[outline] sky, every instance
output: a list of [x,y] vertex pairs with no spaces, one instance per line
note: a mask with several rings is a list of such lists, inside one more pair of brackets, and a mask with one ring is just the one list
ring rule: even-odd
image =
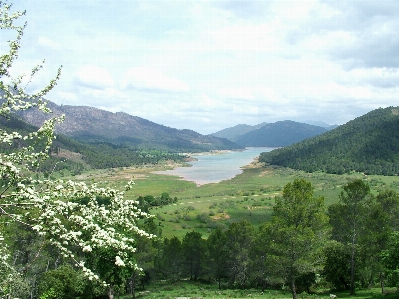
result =
[[[62,74],[57,86],[46,96],[56,104],[92,106],[113,112],[123,112],[177,129],[190,129],[203,134],[209,134],[239,124],[255,125],[264,122],[270,123],[285,120],[304,122],[315,121],[341,125],[374,109],[399,105],[399,1],[339,0],[300,1],[294,0],[263,1],[239,0],[219,1],[117,0],[19,0],[14,2],[12,10],[26,10],[26,15],[20,21],[27,22],[18,59],[12,70],[13,74],[29,73],[32,68],[45,58],[45,65],[38,75],[30,82],[27,89],[33,92],[43,86],[56,75],[57,69],[62,65]],[[7,50],[4,35],[0,42],[2,55]]]

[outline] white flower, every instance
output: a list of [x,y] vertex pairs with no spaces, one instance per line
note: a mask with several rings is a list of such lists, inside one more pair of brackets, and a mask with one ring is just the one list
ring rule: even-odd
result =
[[92,250],[91,246],[89,245],[87,245],[82,248],[83,252],[91,252]]
[[122,259],[118,256],[116,256],[115,261],[116,259],[115,264],[115,265],[123,267],[124,265],[125,267],[125,264]]

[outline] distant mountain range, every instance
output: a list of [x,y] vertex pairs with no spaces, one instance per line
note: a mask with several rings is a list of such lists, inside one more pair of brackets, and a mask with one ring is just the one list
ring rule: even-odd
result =
[[268,123],[266,123],[265,122],[258,125],[250,126],[252,125],[243,124],[239,124],[233,127],[227,128],[217,132],[210,134],[212,135],[221,138],[225,138],[231,141],[236,142],[233,140],[237,140],[237,138],[249,132],[253,131],[262,127]]
[[66,117],[64,123],[56,125],[56,133],[63,134],[78,141],[86,143],[108,143],[127,146],[139,149],[155,149],[176,152],[196,152],[214,150],[228,150],[242,149],[243,147],[233,142],[223,138],[219,138],[211,135],[202,135],[191,130],[180,130],[157,124],[148,120],[121,112],[114,113],[92,107],[84,106],[78,106],[58,105],[50,101],[48,107],[53,111],[53,115],[44,114],[40,111],[36,109],[31,109],[24,111],[21,115],[27,122],[35,126],[40,126],[47,117],[65,114]]
[[260,157],[260,161],[272,165],[278,165],[311,172],[319,171],[339,174],[346,173],[351,171],[362,172],[366,174],[399,175],[399,107],[389,107],[374,110],[345,124],[325,133],[292,145],[266,153],[262,153]]
[[[320,171],[339,174],[354,171],[369,174],[399,175],[399,107],[392,107],[376,109],[341,126],[332,129],[291,121],[282,121],[274,123],[263,123],[256,126],[240,125],[220,131],[211,135],[203,135],[190,130],[180,130],[157,124],[139,117],[129,115],[125,113],[113,113],[92,107],[80,106],[60,106],[50,102],[48,106],[53,110],[53,115],[66,114],[65,122],[56,126],[57,137],[52,150],[53,159],[62,159],[66,154],[70,155],[65,166],[78,172],[87,167],[100,168],[127,166],[136,163],[157,163],[161,160],[170,159],[184,159],[184,157],[172,153],[233,149],[241,149],[247,146],[283,147],[260,155],[260,161],[267,164],[288,167],[309,172]],[[34,126],[40,126],[47,116],[36,109],[29,109],[17,116],[13,116],[8,119],[0,118],[0,129],[30,132],[35,130]],[[52,170],[54,163],[50,161],[49,165],[43,165],[44,171]],[[0,152],[8,152],[9,148],[3,147]],[[79,155],[73,157],[73,152]]]
[[255,126],[243,125],[243,124],[228,128],[212,134],[213,135],[222,138],[226,138],[245,147],[283,147],[326,132],[329,130],[324,127],[312,125],[287,120],[273,123],[263,123]]

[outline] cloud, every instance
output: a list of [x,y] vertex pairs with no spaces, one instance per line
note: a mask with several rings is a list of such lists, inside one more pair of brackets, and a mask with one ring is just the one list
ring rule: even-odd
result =
[[268,14],[268,9],[271,3],[270,1],[248,0],[237,0],[233,1],[229,0],[225,0],[221,1],[216,1],[215,4],[216,6],[231,12],[236,16],[243,18],[264,17]]
[[[327,52],[334,58],[339,59],[344,66],[348,69],[363,67],[381,67],[394,68],[399,67],[399,56],[397,55],[399,46],[399,1],[386,1],[381,2],[365,1],[327,1],[328,4],[341,12],[330,19],[318,23],[322,28],[330,32],[345,32],[350,38],[350,40],[336,40],[336,45]],[[318,32],[323,34],[323,31]]]
[[223,97],[235,99],[247,99],[249,100],[254,99],[254,91],[252,88],[246,87],[242,87],[238,88],[235,87],[231,88],[223,88],[219,90],[219,94]]
[[40,46],[54,50],[58,50],[62,49],[62,45],[60,43],[50,39],[46,37],[40,36],[39,35],[38,42],[39,46]]
[[273,25],[267,24],[238,24],[230,26],[226,26],[222,28],[210,31],[210,35],[212,36],[213,40],[211,47],[217,50],[259,51],[267,51],[269,52],[273,50],[277,47]]
[[77,73],[76,82],[81,86],[82,86],[94,89],[102,90],[108,87],[112,87],[114,85],[114,81],[112,77],[107,70],[96,66],[91,65],[87,65],[82,67]]
[[190,86],[184,82],[181,81],[175,78],[165,76],[165,75],[151,67],[145,66],[138,66],[140,67],[135,67],[128,70],[125,76],[125,80],[123,81],[122,86],[125,89],[135,89],[150,92],[186,92],[190,91]]

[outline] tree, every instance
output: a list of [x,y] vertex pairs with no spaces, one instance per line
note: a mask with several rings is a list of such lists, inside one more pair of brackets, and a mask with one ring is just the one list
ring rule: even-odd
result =
[[167,279],[174,280],[179,279],[181,276],[182,262],[183,258],[182,251],[182,245],[180,240],[175,236],[170,239],[166,238],[165,237],[158,254],[156,263],[159,271],[161,274],[163,279]]
[[385,266],[388,271],[388,279],[393,286],[399,287],[399,231],[394,231],[391,235],[387,248],[382,252],[382,260]]
[[389,224],[392,230],[396,230],[399,231],[399,193],[392,190],[386,190],[379,192],[379,193],[376,198],[376,201],[381,205],[382,209],[388,216],[390,220],[390,224]]
[[[63,120],[63,116],[47,119],[37,131],[23,135],[17,132],[0,131],[0,143],[10,148],[0,156],[0,230],[4,227],[1,222],[18,222],[58,249],[63,256],[71,260],[90,279],[99,279],[98,275],[85,265],[85,261],[79,257],[104,250],[115,251],[114,265],[121,267],[138,267],[130,257],[136,251],[135,240],[132,234],[145,236],[151,239],[152,235],[137,227],[137,219],[151,217],[139,209],[136,201],[123,199],[124,193],[134,185],[133,181],[128,182],[124,191],[108,188],[101,188],[94,184],[90,185],[80,182],[47,179],[39,180],[32,178],[33,171],[48,158],[51,146],[54,139],[54,126]],[[11,76],[10,70],[17,57],[25,26],[14,25],[24,12],[11,13],[11,5],[0,1],[0,29],[16,33],[16,39],[9,41],[9,52],[0,56],[0,117],[8,117],[19,111],[34,108],[46,113],[51,112],[43,98],[58,82],[61,72],[61,67],[53,80],[39,92],[29,95],[22,86],[25,79],[29,83],[43,66],[42,64],[33,68],[29,77],[23,75],[16,77]],[[109,204],[105,206],[97,202],[98,197],[109,198]],[[3,230],[0,233],[0,248],[6,248]],[[7,268],[11,265],[3,257],[0,262]],[[88,203],[82,204],[78,199],[88,198]],[[4,278],[2,272],[0,279]]]
[[362,263],[359,277],[363,287],[369,287],[373,285],[378,277],[379,279],[382,293],[384,293],[384,274],[383,276],[384,268],[381,259],[381,252],[386,248],[391,231],[391,222],[390,215],[384,211],[382,205],[378,202],[373,202],[368,205],[365,215],[365,218],[362,224],[364,226],[365,232],[359,234],[359,245],[361,256],[358,260]]
[[227,241],[226,244],[228,258],[227,259],[227,265],[228,269],[227,274],[230,280],[229,282],[231,286],[245,287],[249,280],[250,252],[254,238],[254,229],[251,223],[245,220],[232,223],[226,232]]
[[227,237],[225,233],[221,227],[218,227],[210,233],[206,242],[207,249],[208,251],[207,266],[212,277],[218,281],[219,290],[221,287],[221,280],[226,277],[227,263],[227,253],[228,253],[226,245]]
[[350,182],[342,188],[345,190],[340,193],[340,202],[330,206],[328,210],[332,227],[332,238],[344,244],[349,244],[350,256],[351,274],[350,289],[350,293],[352,296],[355,292],[356,256],[359,249],[358,246],[359,241],[366,233],[367,235],[366,223],[368,209],[371,203],[370,189],[369,185],[364,182],[360,179],[357,179]]
[[297,179],[292,183],[288,183],[284,188],[282,198],[276,198],[276,203],[272,220],[268,225],[271,243],[264,245],[269,248],[269,253],[276,263],[281,275],[289,285],[292,293],[293,299],[297,298],[296,285],[299,278],[306,274],[315,273],[322,269],[324,260],[323,249],[329,236],[328,216],[325,213],[324,202],[324,198],[314,196],[312,184],[303,179]]
[[202,235],[198,232],[193,231],[191,232],[187,232],[182,241],[182,252],[184,259],[183,266],[185,273],[189,274],[191,280],[197,280],[201,273],[203,266],[203,261],[206,254],[205,249],[206,249],[205,245],[205,241],[202,239]]
[[351,274],[350,265],[347,260],[350,260],[350,255],[343,244],[332,239],[326,246],[324,252],[326,259],[325,265],[323,273],[327,281],[332,284],[332,289],[340,291],[341,290],[348,290],[350,287],[350,272]]

